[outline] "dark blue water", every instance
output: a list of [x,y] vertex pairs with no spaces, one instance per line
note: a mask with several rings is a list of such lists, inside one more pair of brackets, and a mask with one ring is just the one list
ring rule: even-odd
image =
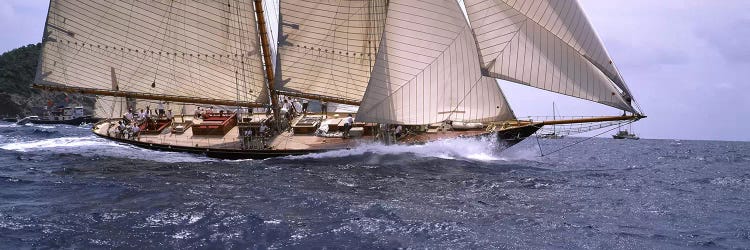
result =
[[[750,248],[750,142],[593,139],[552,156],[541,157],[534,139],[498,154],[492,147],[469,139],[439,142],[421,146],[364,146],[358,149],[291,158],[247,161],[220,161],[187,154],[155,152],[109,142],[92,136],[87,129],[67,126],[18,126],[0,122],[0,248],[327,248],[574,248],[621,249]],[[578,139],[542,141],[544,151],[549,151]]]

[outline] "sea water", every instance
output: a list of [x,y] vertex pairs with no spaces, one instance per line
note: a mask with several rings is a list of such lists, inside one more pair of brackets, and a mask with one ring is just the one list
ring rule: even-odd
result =
[[0,248],[372,248],[578,248],[621,249],[750,248],[750,142],[591,139],[548,156],[539,155],[576,143],[584,138],[537,141],[533,138],[501,152],[491,143],[466,139],[441,141],[416,146],[386,146],[368,143],[354,149],[299,156],[257,160],[224,161],[191,154],[152,151],[97,138],[86,127],[21,125],[0,122]]

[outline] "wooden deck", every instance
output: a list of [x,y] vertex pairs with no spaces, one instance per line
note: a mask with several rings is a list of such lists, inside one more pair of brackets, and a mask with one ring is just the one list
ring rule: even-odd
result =
[[[172,133],[170,129],[164,129],[160,134],[142,134],[136,138],[117,135],[116,130],[118,119],[106,120],[96,124],[93,130],[96,134],[105,137],[118,139],[125,142],[130,141],[156,145],[218,149],[229,150],[245,150],[249,151],[256,150],[312,150],[328,150],[353,148],[364,142],[374,142],[375,136],[369,135],[358,135],[350,138],[317,136],[313,132],[301,134],[295,133],[290,129],[272,137],[253,136],[249,144],[243,147],[243,137],[240,132],[257,125],[268,117],[264,114],[255,114],[229,129],[225,135],[195,135],[192,128],[188,128],[182,133]],[[443,131],[434,129],[426,132],[411,134],[399,140],[399,143],[416,144],[442,139],[477,136],[489,133],[484,130],[454,131]],[[321,123],[332,124],[338,124],[340,119],[333,117],[321,117]],[[202,119],[192,118],[193,125],[198,125],[202,124]],[[292,125],[300,120],[299,116],[293,120]],[[191,120],[191,117],[180,117],[185,120]]]

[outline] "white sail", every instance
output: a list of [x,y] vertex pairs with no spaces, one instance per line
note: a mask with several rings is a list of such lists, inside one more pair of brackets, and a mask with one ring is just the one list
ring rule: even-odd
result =
[[465,0],[465,7],[479,47],[482,65],[485,75],[528,85],[558,93],[597,102],[624,110],[636,112],[630,103],[631,95],[599,39],[576,1],[560,0],[538,0],[518,1],[496,0]]
[[513,114],[494,79],[482,76],[478,59],[477,48],[470,29],[457,3],[452,0],[430,1],[417,1],[395,0],[389,2],[386,24],[376,62],[363,100],[357,114],[357,120],[362,121],[397,124],[428,124],[447,120],[464,121],[496,121],[514,119]]
[[109,1],[67,0],[51,2],[45,29],[43,52],[36,80],[37,84],[60,85],[81,88],[124,91],[162,95],[203,98],[234,101],[261,102],[267,98],[266,85],[259,52],[259,45],[253,5],[250,0],[207,1],[171,0],[138,1],[134,0]]
[[279,22],[279,6],[280,0],[267,0],[262,2],[266,26],[267,35],[269,40],[269,49],[274,71],[276,74],[278,65],[278,48]]
[[295,92],[339,98],[356,102],[360,101],[367,86],[385,20],[386,0],[318,0],[312,1],[282,0],[280,4],[281,28],[279,47],[281,66],[281,76],[277,81],[277,89],[285,91]]
[[93,112],[93,116],[99,118],[119,118],[128,111],[126,106],[126,102],[124,97],[101,96],[97,96]]

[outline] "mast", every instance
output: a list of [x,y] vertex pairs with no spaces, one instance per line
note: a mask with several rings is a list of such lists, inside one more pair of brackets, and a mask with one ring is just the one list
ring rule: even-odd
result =
[[276,93],[288,96],[303,98],[309,99],[318,100],[329,102],[343,104],[359,106],[360,105],[360,101],[353,100],[344,98],[329,96],[313,94],[298,92],[294,92],[279,90],[277,90]]
[[232,106],[253,107],[262,107],[263,103],[226,100],[194,97],[170,95],[156,94],[141,92],[111,90],[107,90],[92,88],[75,87],[38,84],[33,84],[32,87],[37,89],[60,92],[86,94],[90,94],[104,96],[123,97],[149,100],[166,101],[188,103],[220,105]]
[[543,125],[555,125],[566,124],[587,123],[596,122],[619,121],[634,120],[636,121],[647,117],[640,115],[626,115],[622,116],[607,116],[588,118],[582,118],[562,120],[557,120],[537,122],[534,124]]
[[279,115],[280,110],[278,104],[278,95],[275,90],[274,83],[275,76],[274,74],[269,45],[269,41],[268,34],[266,28],[265,18],[263,8],[262,0],[254,0],[257,22],[260,37],[261,41],[261,45],[263,54],[263,63],[265,64],[266,76],[268,81],[267,85],[270,95],[271,102],[273,113],[274,119],[278,124],[279,120]]
[[[553,101],[553,120],[557,119],[556,118],[555,111],[555,104]],[[557,135],[556,134],[556,128],[554,124],[553,125],[553,134]]]

